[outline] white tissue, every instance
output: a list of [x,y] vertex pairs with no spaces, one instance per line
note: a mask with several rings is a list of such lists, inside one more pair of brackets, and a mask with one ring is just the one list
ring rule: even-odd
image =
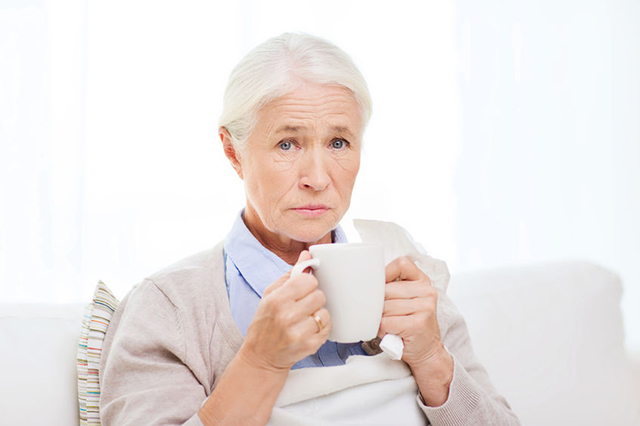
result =
[[[414,241],[410,234],[402,227],[392,222],[358,219],[354,219],[353,223],[363,243],[377,243],[383,245],[385,262],[387,264],[396,258],[402,256],[407,256],[429,277],[433,286],[445,292],[449,283],[450,275],[447,265],[443,261],[430,257],[421,245]],[[402,339],[398,336],[389,334],[384,337],[380,343],[380,348],[391,358],[395,360],[401,359],[404,346]]]
[[391,359],[396,360],[400,360],[403,354],[404,344],[402,338],[396,335],[390,334],[386,334],[382,339],[379,345],[383,352],[388,355]]
[[363,243],[378,243],[383,245],[384,249],[385,264],[387,264],[396,258],[402,256],[407,256],[429,277],[433,286],[445,292],[448,286],[450,275],[448,268],[445,262],[429,256],[421,245],[413,240],[410,234],[402,227],[392,222],[358,219],[354,219],[353,223]]

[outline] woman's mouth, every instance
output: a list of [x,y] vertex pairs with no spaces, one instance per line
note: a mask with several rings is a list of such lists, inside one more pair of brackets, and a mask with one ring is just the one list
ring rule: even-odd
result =
[[307,205],[303,206],[292,208],[292,210],[304,216],[309,217],[317,217],[322,215],[326,213],[329,209],[329,207],[324,205]]

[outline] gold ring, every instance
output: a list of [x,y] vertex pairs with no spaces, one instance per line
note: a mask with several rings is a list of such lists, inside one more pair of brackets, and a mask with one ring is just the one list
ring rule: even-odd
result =
[[318,332],[320,332],[324,327],[324,326],[320,317],[318,314],[316,314],[312,317],[316,323],[318,328]]

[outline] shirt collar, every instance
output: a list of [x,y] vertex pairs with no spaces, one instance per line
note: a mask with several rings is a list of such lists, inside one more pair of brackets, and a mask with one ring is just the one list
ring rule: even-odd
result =
[[[226,254],[231,260],[245,280],[261,298],[268,285],[290,270],[291,266],[260,243],[247,228],[242,218],[244,209],[237,217],[231,230],[225,239],[224,248]],[[346,235],[339,225],[332,233],[332,239],[334,243],[347,243]]]

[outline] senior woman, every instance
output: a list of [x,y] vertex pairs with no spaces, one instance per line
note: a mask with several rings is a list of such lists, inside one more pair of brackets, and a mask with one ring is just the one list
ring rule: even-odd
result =
[[[225,154],[245,186],[246,204],[225,240],[210,250],[185,259],[144,280],[131,291],[116,310],[105,341],[101,369],[101,416],[104,425],[180,424],[199,425],[261,425],[279,422],[271,416],[278,397],[292,373],[345,364],[349,357],[368,357],[376,353],[365,343],[338,344],[327,340],[332,321],[315,277],[309,273],[290,277],[291,266],[310,257],[307,249],[315,244],[347,241],[339,225],[348,208],[359,167],[363,133],[372,111],[366,83],[349,57],[335,45],[309,35],[283,34],[255,47],[234,69],[226,90],[219,132]],[[484,370],[474,358],[464,323],[445,295],[434,289],[428,276],[406,257],[397,258],[386,266],[387,291],[379,335],[398,334],[404,341],[402,364],[414,379],[410,409],[397,402],[397,424],[474,425],[519,424],[505,400],[495,392]],[[358,404],[345,400],[350,424],[358,424]],[[313,403],[319,419],[308,419],[310,424],[322,424],[323,397]]]

